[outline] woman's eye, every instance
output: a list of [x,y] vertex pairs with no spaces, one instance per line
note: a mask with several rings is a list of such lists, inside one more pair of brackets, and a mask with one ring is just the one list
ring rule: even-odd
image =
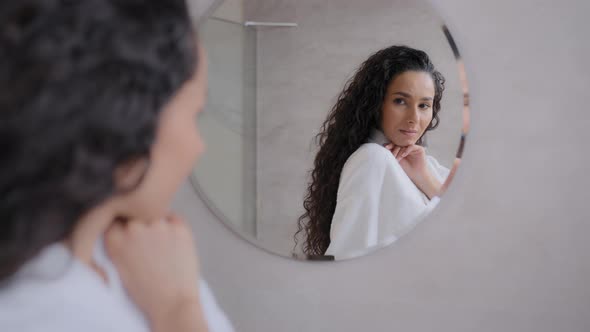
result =
[[396,98],[395,100],[394,98],[394,103],[400,105],[404,105],[405,103],[405,101],[404,100],[400,98]]
[[420,107],[421,109],[426,110],[430,108],[430,105],[428,104],[421,104]]

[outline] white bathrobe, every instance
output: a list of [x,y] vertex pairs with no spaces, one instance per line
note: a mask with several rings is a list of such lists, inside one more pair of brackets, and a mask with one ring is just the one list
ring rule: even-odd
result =
[[[114,266],[110,261],[100,241],[95,251],[95,260],[106,271],[109,281],[108,285],[99,277],[97,273],[75,258],[64,245],[57,243],[49,246],[19,270],[16,275],[4,284],[0,284],[0,332],[47,332],[51,331],[68,332],[150,332],[147,319],[129,298]],[[199,280],[201,306],[210,332],[234,332],[232,325],[218,305],[211,291],[204,280]]]
[[[383,146],[383,142],[365,143],[350,156],[343,167],[338,188],[336,209],[332,220],[330,234],[331,243],[324,255],[333,255],[337,260],[355,257],[366,253],[368,249],[388,245],[410,230],[415,225],[437,205],[439,198],[435,197],[431,200],[419,190],[403,170],[401,166],[390,151]],[[434,157],[427,156],[428,169],[443,184],[450,171],[438,163]]]

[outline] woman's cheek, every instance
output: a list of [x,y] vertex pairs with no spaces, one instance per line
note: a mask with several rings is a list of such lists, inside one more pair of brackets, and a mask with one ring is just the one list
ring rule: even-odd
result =
[[430,111],[428,115],[424,118],[423,123],[422,125],[424,130],[426,130],[432,121],[433,117],[432,115],[432,111]]
[[193,163],[196,162],[201,154],[204,152],[205,148],[204,142],[201,135],[196,121],[191,122],[190,130],[191,136],[190,140],[191,144],[190,143],[191,150],[190,152],[193,157],[192,160]]

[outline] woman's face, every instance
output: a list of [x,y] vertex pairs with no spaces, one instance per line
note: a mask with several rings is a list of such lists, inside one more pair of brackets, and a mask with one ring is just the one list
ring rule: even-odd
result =
[[161,113],[158,124],[155,143],[152,147],[149,167],[143,180],[137,189],[123,197],[121,214],[133,218],[149,221],[162,218],[169,212],[169,208],[174,195],[177,190],[190,173],[195,163],[204,150],[204,145],[198,129],[196,117],[203,107],[206,99],[207,81],[207,64],[204,52],[199,48],[199,57],[198,67],[193,77],[187,81],[170,101]]
[[406,71],[399,75],[389,84],[381,110],[382,128],[385,135],[390,141],[399,146],[406,146],[415,144],[424,133],[431,122],[433,115],[433,101],[435,93],[434,81],[428,72],[416,71]]

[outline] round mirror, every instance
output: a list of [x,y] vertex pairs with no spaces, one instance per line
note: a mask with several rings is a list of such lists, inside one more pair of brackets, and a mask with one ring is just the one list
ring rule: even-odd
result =
[[337,260],[357,257],[394,242],[426,218],[444,194],[459,164],[468,124],[468,98],[465,74],[459,53],[450,33],[432,7],[425,1],[357,0],[289,1],[226,0],[200,25],[200,37],[209,57],[209,99],[198,123],[208,148],[190,179],[199,196],[220,220],[253,244],[279,255],[308,260]]

